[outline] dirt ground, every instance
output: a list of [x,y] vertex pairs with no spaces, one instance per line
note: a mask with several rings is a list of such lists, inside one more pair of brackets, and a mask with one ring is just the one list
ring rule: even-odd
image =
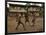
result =
[[[22,24],[19,25],[17,29],[16,28],[18,24],[16,21],[16,18],[15,17],[11,17],[9,15],[7,20],[8,20],[7,26],[8,30],[9,33],[18,32],[34,32],[39,31],[43,31],[43,18],[41,17],[36,18],[35,21],[34,27],[32,21],[33,18],[31,17],[29,17],[29,22],[24,23],[25,20],[25,18],[21,18],[23,19],[21,20],[24,24],[25,26],[24,28]],[[24,29],[25,28],[25,31]]]

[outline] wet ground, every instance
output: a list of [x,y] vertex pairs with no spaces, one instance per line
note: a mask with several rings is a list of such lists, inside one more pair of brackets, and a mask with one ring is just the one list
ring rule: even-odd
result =
[[[8,23],[7,24],[8,32],[12,33],[10,32],[14,33],[12,32],[34,32],[39,31],[37,32],[42,31],[43,31],[43,18],[41,17],[36,18],[35,20],[35,24],[32,22],[32,19],[34,18],[30,17],[29,18],[29,22],[26,22],[25,24],[25,18],[22,18],[21,20],[24,24],[24,28],[23,26],[20,22],[20,24],[16,30],[16,28],[18,24],[16,21],[16,19],[17,18],[13,17],[8,16]],[[34,24],[34,26],[32,25]],[[25,31],[24,29],[25,27]]]

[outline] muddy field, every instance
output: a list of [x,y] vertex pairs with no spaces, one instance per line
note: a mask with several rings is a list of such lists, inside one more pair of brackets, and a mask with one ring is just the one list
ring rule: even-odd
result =
[[[7,21],[8,20],[7,26],[8,30],[8,32],[12,33],[15,32],[38,32],[36,31],[40,32],[38,31],[43,31],[43,18],[41,17],[36,18],[35,21],[35,25],[32,21],[33,18],[31,17],[29,17],[29,22],[26,22],[25,24],[25,18],[21,18],[21,20],[24,24],[24,28],[23,25],[20,23],[21,24],[17,27],[17,24],[18,26],[18,22],[16,22],[16,17],[14,17],[6,16],[8,17]],[[16,26],[17,28],[16,30]],[[25,30],[24,31],[24,29],[25,29]]]

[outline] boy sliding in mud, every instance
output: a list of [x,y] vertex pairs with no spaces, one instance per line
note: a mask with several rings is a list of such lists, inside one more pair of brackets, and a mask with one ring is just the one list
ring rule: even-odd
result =
[[[22,14],[20,13],[17,17],[18,24],[17,25],[16,30],[18,28],[20,24],[22,24],[24,28],[25,31],[25,23],[24,25],[25,21],[24,22],[25,18],[24,20],[20,18],[24,18],[24,14]],[[22,20],[23,20],[23,21],[22,22]]]

